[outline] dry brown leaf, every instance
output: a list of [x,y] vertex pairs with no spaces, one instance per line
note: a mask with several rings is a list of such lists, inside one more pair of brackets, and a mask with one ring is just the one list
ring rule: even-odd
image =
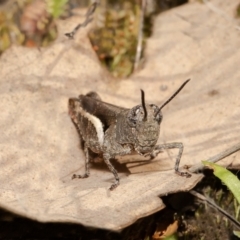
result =
[[165,226],[161,225],[161,222],[158,226],[152,237],[155,240],[165,239],[166,238],[172,235],[177,232],[178,226],[178,222],[176,219],[175,221],[167,226]]
[[[191,76],[192,80],[184,89],[163,111],[164,117],[159,142],[181,141],[186,146],[181,164],[195,164],[235,144],[239,139],[239,77],[240,73],[238,65],[240,56],[237,50],[239,46],[239,33],[234,27],[235,21],[230,22],[213,12],[206,6],[199,3],[192,3],[168,12],[156,18],[154,34],[148,43],[146,66],[130,79],[118,81],[111,79],[99,64],[86,36],[87,29],[81,29],[73,42],[64,38],[64,34],[73,28],[81,19],[76,17],[59,23],[59,39],[47,49],[28,49],[14,46],[2,55],[0,61],[0,86],[1,102],[0,147],[1,151],[0,162],[0,206],[25,216],[42,221],[50,221],[73,222],[96,227],[118,230],[140,218],[162,209],[164,206],[159,196],[179,191],[188,191],[201,179],[203,175],[194,175],[189,179],[175,175],[173,170],[174,158],[169,157],[163,158],[162,163],[172,169],[167,171],[152,167],[149,173],[147,167],[140,170],[144,173],[130,174],[125,170],[120,172],[121,184],[115,191],[109,193],[108,188],[113,181],[113,177],[106,167],[100,168],[95,165],[91,168],[91,176],[87,179],[71,180],[72,173],[84,171],[84,156],[79,147],[78,135],[67,113],[68,98],[92,90],[99,92],[104,101],[126,107],[131,107],[140,103],[140,88],[145,90],[147,102],[160,104],[177,89],[184,80]],[[226,159],[232,163],[239,163],[238,153]],[[235,5],[229,6],[222,0],[223,9],[231,13]]]

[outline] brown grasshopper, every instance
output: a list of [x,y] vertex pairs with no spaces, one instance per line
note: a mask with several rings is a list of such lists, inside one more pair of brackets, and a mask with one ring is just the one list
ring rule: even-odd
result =
[[116,106],[102,101],[99,95],[95,92],[90,92],[85,95],[81,95],[77,98],[69,98],[69,114],[79,134],[85,154],[85,173],[82,175],[78,175],[74,174],[72,178],[86,178],[90,176],[89,167],[90,157],[96,154],[103,158],[109,169],[113,174],[115,178],[115,182],[111,185],[110,190],[115,189],[119,184],[119,177],[117,171],[109,161],[120,155],[127,155],[135,152],[144,156],[150,156],[151,159],[155,158],[163,149],[169,149],[178,148],[179,150],[175,165],[175,172],[182,176],[191,177],[189,173],[179,171],[179,165],[183,150],[183,144],[180,142],[168,143],[156,145],[159,137],[160,125],[163,117],[161,112],[162,108],[168,104],[182,89],[187,84],[189,80],[186,80],[180,87],[160,108],[154,104],[146,104],[145,101],[144,91],[141,89],[141,104],[129,109]]

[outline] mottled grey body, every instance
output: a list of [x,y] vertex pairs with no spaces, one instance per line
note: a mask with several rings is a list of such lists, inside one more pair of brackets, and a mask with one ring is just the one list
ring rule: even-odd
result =
[[119,155],[126,155],[136,151],[139,155],[149,156],[152,158],[156,157],[158,153],[165,149],[178,148],[179,152],[177,159],[176,158],[175,170],[179,175],[188,177],[191,175],[186,172],[180,172],[178,168],[183,149],[182,143],[171,143],[156,145],[159,135],[162,118],[161,110],[168,102],[172,100],[188,81],[186,81],[171,98],[160,107],[153,104],[145,104],[144,93],[142,90],[142,104],[129,109],[119,107],[103,102],[97,93],[91,92],[85,95],[81,95],[77,98],[73,98],[69,99],[69,114],[73,122],[77,129],[81,139],[86,158],[84,175],[78,175],[74,174],[72,178],[85,178],[89,176],[89,162],[91,157],[91,153],[96,153],[103,157],[103,159],[115,177],[115,183],[111,185],[110,190],[112,190],[119,185],[119,178],[117,172],[109,160],[113,159]]

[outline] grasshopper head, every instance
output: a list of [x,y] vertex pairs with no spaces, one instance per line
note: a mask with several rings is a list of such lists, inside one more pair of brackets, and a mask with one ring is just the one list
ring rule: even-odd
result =
[[189,80],[186,80],[181,86],[160,108],[154,104],[146,104],[145,101],[144,91],[141,89],[141,96],[142,104],[134,107],[128,112],[127,120],[132,132],[132,134],[135,140],[134,149],[140,154],[144,154],[152,152],[157,142],[159,135],[160,129],[160,125],[162,120],[162,116],[161,109],[169,103],[182,89],[186,85]]
[[[131,128],[131,130],[135,140],[135,149],[139,154],[143,154],[151,152],[156,144],[159,136],[160,126],[160,124],[162,120],[162,114],[160,110],[159,112],[159,107],[153,104],[147,104],[147,106],[144,102],[144,107],[141,105],[136,106],[129,111],[128,116],[128,122]],[[143,92],[142,90],[142,95],[144,95]]]

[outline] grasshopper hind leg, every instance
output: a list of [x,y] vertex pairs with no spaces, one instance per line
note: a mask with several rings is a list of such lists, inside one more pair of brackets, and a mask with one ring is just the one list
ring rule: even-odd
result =
[[118,174],[116,170],[113,166],[110,161],[111,158],[109,154],[103,154],[104,161],[107,165],[109,169],[113,174],[115,179],[115,182],[110,186],[109,190],[111,191],[115,189],[120,184],[120,180]]
[[82,175],[73,174],[72,179],[79,178],[85,178],[89,177],[90,173],[89,168],[89,150],[85,143],[82,142],[84,146],[85,160],[85,173]]

